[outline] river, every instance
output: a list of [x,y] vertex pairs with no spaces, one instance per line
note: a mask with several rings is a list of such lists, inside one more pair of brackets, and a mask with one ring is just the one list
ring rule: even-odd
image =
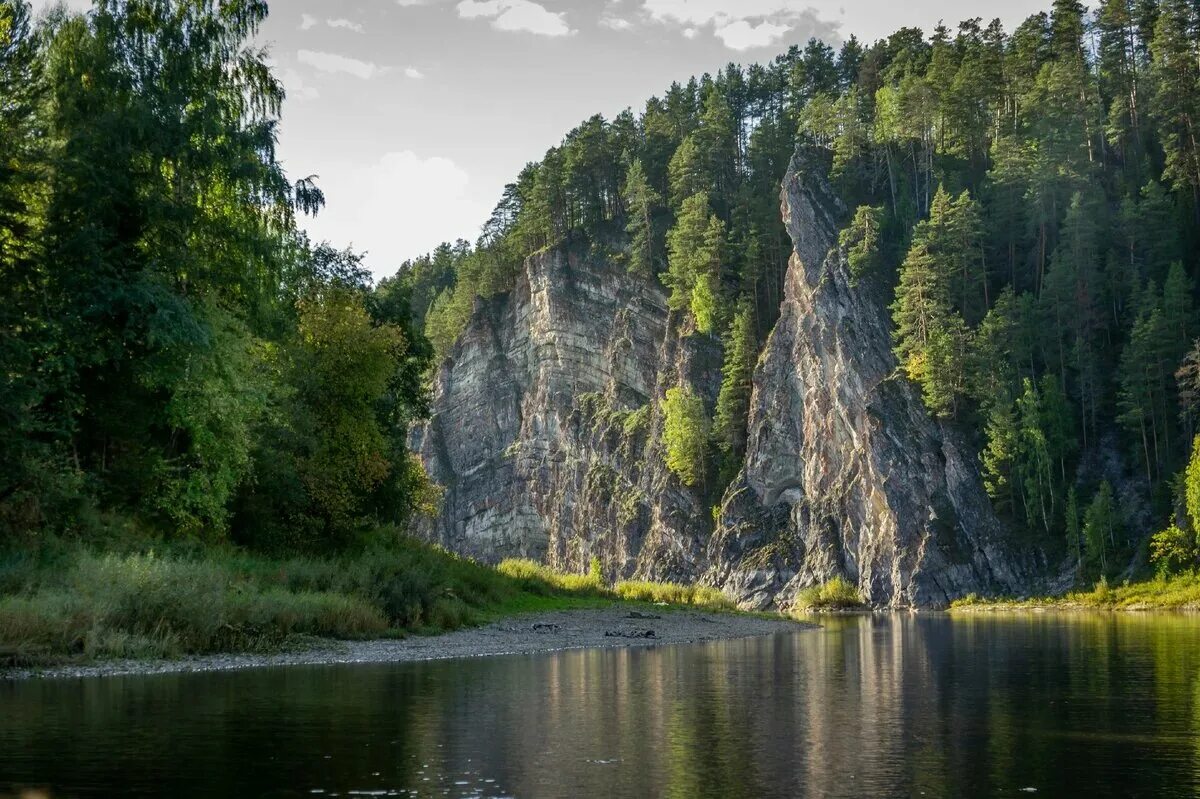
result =
[[880,615],[822,619],[822,630],[700,645],[385,665],[276,668],[233,673],[0,682],[0,793],[38,786],[50,797],[133,796],[728,797],[1200,797],[1200,615],[1029,614],[1005,615]]

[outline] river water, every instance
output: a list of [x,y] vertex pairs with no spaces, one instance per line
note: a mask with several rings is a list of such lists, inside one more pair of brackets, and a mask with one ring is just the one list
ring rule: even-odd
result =
[[420,664],[286,668],[235,673],[0,683],[0,795],[36,786],[52,797],[127,796],[738,797],[1200,797],[1200,615],[1033,614],[953,617],[933,614],[823,619],[824,629],[750,640],[657,649],[588,651]]

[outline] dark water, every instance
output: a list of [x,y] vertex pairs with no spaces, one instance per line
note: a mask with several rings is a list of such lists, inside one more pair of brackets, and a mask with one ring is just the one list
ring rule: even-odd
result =
[[701,646],[628,651],[595,651],[431,664],[289,669],[230,674],[0,684],[0,792],[37,785],[53,796],[306,796],[725,797],[953,797],[1030,796],[1061,797],[1200,797],[1200,616],[1028,616],[951,618],[937,615],[840,619],[821,631]]

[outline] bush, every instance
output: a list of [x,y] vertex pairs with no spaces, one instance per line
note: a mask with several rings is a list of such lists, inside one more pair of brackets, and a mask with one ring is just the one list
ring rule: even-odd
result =
[[860,609],[865,606],[861,596],[856,588],[847,580],[841,577],[837,577],[820,586],[816,586],[803,590],[797,597],[795,608],[799,610],[819,611]]
[[1197,548],[1191,536],[1174,524],[1157,534],[1151,539],[1151,561],[1156,567],[1160,575],[1167,576],[1180,573],[1196,562],[1198,555]]

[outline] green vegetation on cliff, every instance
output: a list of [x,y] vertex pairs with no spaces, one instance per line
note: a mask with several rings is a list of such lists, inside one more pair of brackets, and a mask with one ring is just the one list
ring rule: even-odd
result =
[[[1081,583],[1121,573],[1131,562],[1144,563],[1152,518],[1168,521],[1171,570],[1200,566],[1200,550],[1180,479],[1200,408],[1200,324],[1195,305],[1200,265],[1200,140],[1192,134],[1200,117],[1200,9],[1185,0],[1105,0],[1089,12],[1078,0],[1053,0],[1047,12],[1033,15],[1013,30],[978,18],[926,32],[908,27],[868,46],[851,37],[837,51],[815,40],[766,64],[727,68],[670,87],[638,112],[588,119],[512,183],[475,248],[461,243],[405,267],[398,278],[418,298],[442,291],[428,324],[449,343],[467,320],[462,297],[487,296],[513,285],[523,256],[550,246],[627,259],[637,272],[654,271],[667,291],[682,334],[725,335],[741,308],[750,312],[756,350],[777,317],[790,248],[777,211],[778,184],[798,144],[810,152],[806,168],[827,171],[847,210],[841,242],[854,286],[891,305],[900,371],[918,387],[931,414],[960,429],[976,447],[995,509],[1015,531],[1055,557],[1075,557]],[[741,396],[746,359],[743,344],[731,341],[725,396],[705,461],[719,466],[720,480],[697,481],[691,468],[680,479],[716,495],[737,472],[729,465],[744,432],[748,407]]]

